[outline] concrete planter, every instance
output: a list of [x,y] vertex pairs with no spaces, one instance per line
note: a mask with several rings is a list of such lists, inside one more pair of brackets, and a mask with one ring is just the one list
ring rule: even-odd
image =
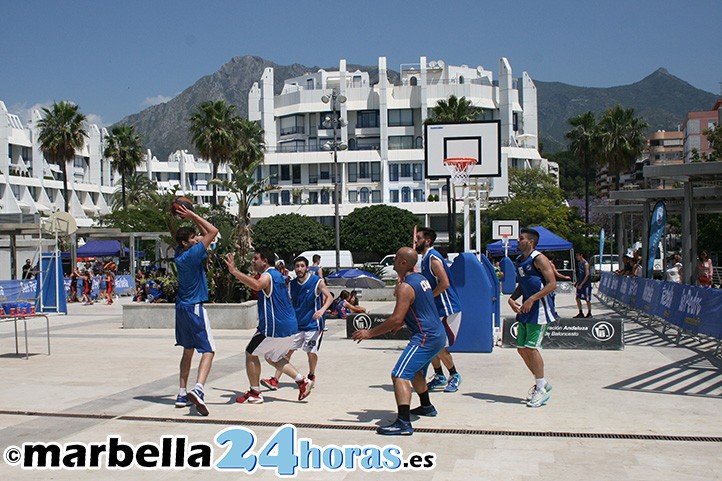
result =
[[[175,328],[175,304],[156,304],[134,303],[123,306],[123,328],[133,329],[142,328],[153,328],[168,329]],[[258,326],[257,304],[255,300],[237,304],[205,304],[212,329],[252,329]]]

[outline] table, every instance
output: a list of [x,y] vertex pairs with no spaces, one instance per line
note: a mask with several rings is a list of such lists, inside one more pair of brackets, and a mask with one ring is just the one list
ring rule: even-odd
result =
[[22,321],[24,326],[24,334],[26,355],[25,360],[29,359],[29,355],[27,331],[27,325],[28,321],[38,318],[46,318],[47,352],[50,356],[50,345],[49,322],[47,314],[37,313],[33,315],[19,316],[4,316],[0,317],[0,322],[14,322],[16,353],[18,356],[19,354],[18,332],[17,325],[18,321]]

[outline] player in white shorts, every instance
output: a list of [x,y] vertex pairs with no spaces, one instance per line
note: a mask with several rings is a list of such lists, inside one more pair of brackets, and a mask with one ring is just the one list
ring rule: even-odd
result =
[[[286,357],[289,361],[294,350],[302,349],[307,353],[309,365],[309,373],[306,377],[310,380],[309,390],[315,383],[315,371],[318,360],[317,354],[321,344],[325,325],[325,313],[333,301],[333,297],[326,286],[324,280],[309,270],[308,261],[305,257],[297,257],[294,262],[294,269],[297,277],[290,282],[290,293],[298,324],[299,331],[296,335],[292,346]],[[273,377],[261,380],[262,384],[272,390],[278,389],[281,371],[277,370]]]

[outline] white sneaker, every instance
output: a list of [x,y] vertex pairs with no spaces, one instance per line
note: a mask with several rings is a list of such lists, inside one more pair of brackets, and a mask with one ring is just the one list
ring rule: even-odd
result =
[[[527,402],[531,400],[536,390],[536,385],[532,385],[532,386],[529,390],[526,398],[525,399]],[[552,385],[547,382],[545,382],[544,390],[549,393],[552,389]]]
[[545,389],[537,390],[535,388],[535,391],[531,398],[527,403],[527,407],[531,407],[534,408],[539,407],[545,404],[548,400],[550,396]]

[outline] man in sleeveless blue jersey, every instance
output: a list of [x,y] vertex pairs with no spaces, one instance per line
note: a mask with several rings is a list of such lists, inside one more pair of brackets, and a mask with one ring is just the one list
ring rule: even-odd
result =
[[[411,334],[410,341],[401,355],[391,373],[398,410],[398,418],[391,425],[377,428],[377,433],[384,435],[413,435],[413,428],[410,421],[410,414],[433,416],[438,414],[429,399],[429,392],[425,379],[426,370],[430,362],[444,348],[446,341],[444,327],[439,318],[430,283],[423,275],[413,272],[417,259],[416,251],[408,247],[403,247],[397,251],[394,261],[394,269],[399,275],[399,282],[395,292],[396,302],[392,315],[381,324],[369,330],[358,330],[353,333],[353,339],[358,342],[389,332],[395,332],[405,323]],[[410,407],[412,385],[419,396],[421,403],[420,407],[411,412]]]
[[[591,300],[592,290],[590,272],[590,264],[586,260],[583,252],[575,252],[575,258],[577,263],[576,268],[576,302],[579,313],[573,317],[576,318],[592,318],[591,307]],[[587,316],[583,314],[581,301],[586,301],[587,307]]]
[[320,265],[321,257],[319,254],[314,254],[312,257],[313,264],[307,268],[311,273],[316,275],[323,279],[324,275],[323,267]]
[[246,369],[250,384],[249,391],[237,398],[235,402],[257,404],[264,402],[260,391],[261,357],[277,369],[294,378],[299,388],[298,401],[305,399],[310,393],[310,381],[296,370],[285,357],[292,346],[298,329],[296,317],[286,284],[286,278],[273,267],[274,255],[272,249],[260,248],[255,250],[252,262],[254,270],[261,275],[257,280],[241,272],[236,268],[233,254],[228,254],[224,259],[232,275],[246,286],[258,292],[258,310],[259,324],[256,332],[246,348]]
[[[508,301],[511,308],[517,315],[517,336],[518,352],[534,376],[534,383],[527,398],[527,407],[538,407],[548,402],[551,385],[546,382],[544,375],[544,362],[540,352],[541,346],[547,326],[555,320],[552,294],[556,287],[556,279],[550,262],[545,256],[535,249],[539,239],[538,231],[524,227],[520,232],[518,243],[518,249],[521,254],[517,257],[516,264],[518,285]],[[521,296],[525,299],[521,305],[515,301]]]
[[[208,288],[204,265],[208,248],[218,233],[218,229],[205,219],[182,206],[176,206],[176,212],[179,217],[192,220],[199,230],[199,235],[194,228],[186,227],[179,228],[175,236],[178,246],[175,253],[175,263],[177,271],[178,291],[176,298],[176,344],[184,348],[180,366],[180,387],[175,406],[180,409],[193,403],[201,415],[207,416],[209,412],[204,399],[204,386],[211,368],[215,350],[215,345],[204,303],[208,301]],[[194,349],[201,353],[201,359],[199,364],[196,384],[194,389],[187,391],[187,384]]]
[[[302,256],[295,259],[294,268],[297,277],[290,282],[290,293],[298,324],[299,331],[296,335],[294,342],[286,357],[289,361],[295,350],[302,349],[307,353],[309,365],[309,373],[307,377],[310,382],[308,387],[309,391],[315,385],[315,371],[318,361],[318,355],[325,327],[325,313],[333,301],[333,297],[326,286],[324,280],[310,271],[307,258]],[[278,390],[281,371],[277,370],[273,377],[266,379],[261,379],[261,384],[271,390]]]
[[[421,263],[421,274],[425,276],[432,286],[435,302],[438,309],[438,313],[446,330],[448,347],[453,345],[459,330],[461,322],[461,303],[458,295],[452,283],[448,266],[439,252],[432,247],[436,239],[436,232],[429,228],[422,228],[417,231],[416,238],[416,251],[423,256]],[[444,392],[457,392],[463,378],[456,370],[452,356],[445,347],[432,362],[432,366],[435,372],[434,378],[427,384],[430,390],[444,390]],[[450,374],[448,381],[441,367],[442,362],[447,368]]]

